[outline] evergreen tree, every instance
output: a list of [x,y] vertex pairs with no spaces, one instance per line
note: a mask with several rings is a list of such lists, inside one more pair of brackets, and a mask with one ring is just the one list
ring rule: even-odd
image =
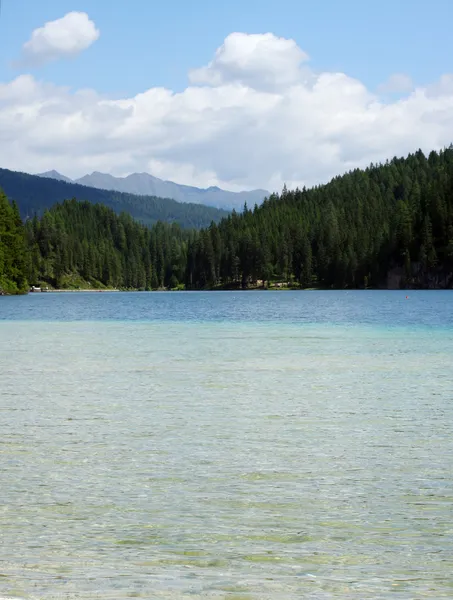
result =
[[17,204],[15,203],[10,204],[3,192],[0,191],[0,293],[10,293],[15,294],[24,293],[27,289],[28,285],[27,278],[27,272],[30,262],[30,257],[26,242],[25,230],[21,220]]

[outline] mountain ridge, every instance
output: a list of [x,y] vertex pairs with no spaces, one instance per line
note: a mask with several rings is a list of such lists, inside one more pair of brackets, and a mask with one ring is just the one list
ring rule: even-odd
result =
[[64,181],[68,183],[72,183],[73,181],[69,178],[63,175],[57,171],[56,170],[52,170],[44,173],[39,174],[40,177],[54,179],[58,181]]
[[227,210],[242,209],[245,203],[251,206],[259,204],[270,195],[268,191],[261,189],[247,191],[233,192],[221,189],[217,186],[211,186],[207,188],[201,188],[160,179],[146,172],[134,173],[124,177],[119,177],[96,171],[73,180],[55,170],[51,170],[44,173],[40,173],[36,176],[87,186],[98,189],[109,190],[141,196],[153,196],[172,199],[182,203],[193,203]]
[[[157,197],[153,195],[144,196],[86,186],[53,177],[42,177],[0,168],[0,187],[10,199],[17,202],[23,219],[32,218],[35,213],[39,216],[56,204],[72,198],[96,204],[103,204],[112,209],[118,214],[122,212],[128,213],[137,220],[147,225],[151,225],[159,221],[178,224],[184,228],[192,228],[196,229],[209,226],[212,221],[216,222],[229,214],[227,211],[197,203],[184,203],[168,198]],[[55,171],[54,175],[61,175]]]

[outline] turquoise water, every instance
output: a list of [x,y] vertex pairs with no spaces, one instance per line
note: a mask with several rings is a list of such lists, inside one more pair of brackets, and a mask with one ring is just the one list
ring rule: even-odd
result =
[[246,292],[134,293],[91,293],[35,294],[19,297],[2,297],[0,307],[0,320],[77,321],[126,321],[236,323],[303,324],[396,326],[453,328],[453,291],[425,291],[409,292],[391,291],[297,292],[282,291],[276,292],[252,291]]
[[248,293],[140,294],[46,294],[0,300],[0,597],[51,599],[199,598],[240,600],[433,598],[453,598],[453,304],[450,292],[401,292]]

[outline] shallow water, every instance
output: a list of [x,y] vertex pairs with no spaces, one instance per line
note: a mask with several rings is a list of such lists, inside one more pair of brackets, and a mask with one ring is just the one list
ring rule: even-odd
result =
[[453,598],[453,379],[453,293],[397,292],[256,293],[237,294],[50,294],[0,300],[0,596],[47,599],[204,598],[215,599],[326,599]]

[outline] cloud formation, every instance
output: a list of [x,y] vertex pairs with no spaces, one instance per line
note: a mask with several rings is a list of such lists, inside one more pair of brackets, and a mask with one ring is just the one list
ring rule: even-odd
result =
[[60,19],[48,22],[44,26],[34,30],[29,41],[24,44],[20,64],[30,66],[40,66],[48,62],[62,58],[75,56],[93,44],[99,38],[100,32],[85,12],[70,12]]
[[414,89],[414,85],[411,78],[407,74],[401,73],[397,73],[390,76],[388,80],[379,86],[379,92],[384,93],[406,93],[410,92]]
[[270,89],[275,90],[279,87],[298,83],[301,78],[300,64],[308,60],[308,55],[301,50],[294,41],[277,37],[270,33],[258,34],[232,33],[225,40],[222,46],[216,51],[214,59],[206,66],[201,68],[192,70],[189,74],[190,83],[217,86],[231,82],[240,83],[258,89]]
[[34,173],[55,168],[68,176],[78,176],[96,170],[123,176],[134,171],[148,171],[161,178],[201,186],[218,185],[233,190],[261,187],[279,191],[285,181],[289,187],[317,184],[352,168],[361,167],[421,148],[428,152],[453,142],[453,75],[447,74],[430,86],[415,89],[404,97],[389,102],[368,90],[363,83],[343,73],[331,72],[316,73],[309,68],[307,55],[293,42],[270,34],[252,35],[234,33],[229,35],[208,65],[190,72],[190,85],[179,94],[163,88],[151,88],[134,97],[117,100],[107,99],[92,91],[70,92],[64,88],[36,81],[31,75],[24,75],[0,86],[0,166]]

